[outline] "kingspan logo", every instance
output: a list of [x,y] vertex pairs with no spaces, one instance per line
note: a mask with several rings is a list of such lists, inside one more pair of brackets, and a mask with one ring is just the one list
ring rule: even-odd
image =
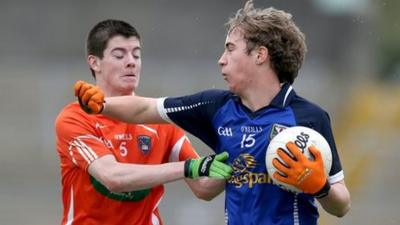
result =
[[267,173],[259,173],[251,172],[251,170],[255,168],[258,163],[257,162],[253,156],[247,153],[244,153],[240,155],[232,162],[233,173],[231,177],[228,181],[228,183],[234,184],[237,188],[241,188],[242,186],[247,184],[249,188],[252,188],[255,184],[271,183],[271,179],[269,177]]

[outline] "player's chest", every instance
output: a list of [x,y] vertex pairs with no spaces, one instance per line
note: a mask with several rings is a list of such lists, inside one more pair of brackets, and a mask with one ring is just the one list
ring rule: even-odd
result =
[[237,110],[236,112],[231,114],[227,113],[216,118],[214,125],[214,129],[217,136],[220,148],[229,152],[231,157],[246,153],[257,155],[259,154],[261,150],[266,148],[273,137],[282,129],[289,126],[292,126],[296,123],[292,116],[284,111],[270,110],[266,110],[264,113],[252,118],[245,113]]
[[97,134],[102,140],[106,146],[108,148],[113,152],[118,161],[124,162],[141,163],[158,163],[162,158],[162,154],[159,150],[160,148],[162,152],[166,148],[160,140],[159,133],[156,126],[137,125],[108,123],[98,123],[95,126]]

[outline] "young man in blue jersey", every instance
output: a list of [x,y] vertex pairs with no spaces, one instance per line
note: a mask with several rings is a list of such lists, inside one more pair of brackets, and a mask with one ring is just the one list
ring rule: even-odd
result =
[[[344,181],[344,176],[331,128],[329,116],[325,111],[316,105],[297,95],[291,85],[294,81],[303,62],[306,50],[304,35],[293,22],[289,13],[272,8],[255,9],[251,0],[227,22],[228,33],[225,44],[225,49],[219,61],[223,78],[228,83],[229,91],[219,90],[209,90],[187,96],[155,99],[135,96],[108,98],[104,100],[99,89],[84,82],[76,82],[75,93],[86,107],[82,108],[89,113],[99,113],[131,123],[156,123],[171,122],[176,124],[198,137],[217,153],[228,151],[230,156],[228,162],[232,165],[234,172],[225,185],[226,195],[225,213],[228,225],[254,224],[261,225],[317,224],[318,215],[316,199],[328,213],[341,217],[347,213],[350,207],[350,195]],[[310,127],[323,135],[329,143],[332,151],[333,159],[332,168],[329,174],[325,174],[322,160],[317,150],[309,148],[316,157],[315,161],[284,158],[289,168],[278,162],[274,163],[282,173],[270,174],[280,180],[293,184],[305,193],[295,194],[284,190],[272,183],[265,166],[265,152],[271,139],[280,129],[298,125]],[[288,143],[287,148],[296,156],[301,156],[297,147],[292,143]]]

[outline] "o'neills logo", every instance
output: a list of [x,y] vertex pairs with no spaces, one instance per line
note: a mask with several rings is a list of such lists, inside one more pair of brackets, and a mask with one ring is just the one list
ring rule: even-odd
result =
[[259,173],[251,172],[250,170],[254,169],[256,167],[257,163],[253,156],[247,153],[245,153],[240,155],[235,159],[234,160],[232,164],[233,172],[231,177],[228,181],[228,183],[233,184],[238,188],[240,188],[244,185],[248,185],[249,189],[250,188],[257,184],[271,183],[271,179],[269,177],[267,173]]

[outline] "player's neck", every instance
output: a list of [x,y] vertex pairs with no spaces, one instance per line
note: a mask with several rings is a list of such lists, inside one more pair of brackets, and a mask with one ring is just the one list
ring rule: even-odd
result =
[[243,104],[249,109],[254,112],[266,106],[268,106],[275,97],[279,92],[281,89],[281,85],[279,82],[279,80],[274,78],[270,79],[267,77],[266,79],[262,79],[257,82],[255,82],[252,86],[247,88],[247,92],[240,96],[241,98],[242,104]]

